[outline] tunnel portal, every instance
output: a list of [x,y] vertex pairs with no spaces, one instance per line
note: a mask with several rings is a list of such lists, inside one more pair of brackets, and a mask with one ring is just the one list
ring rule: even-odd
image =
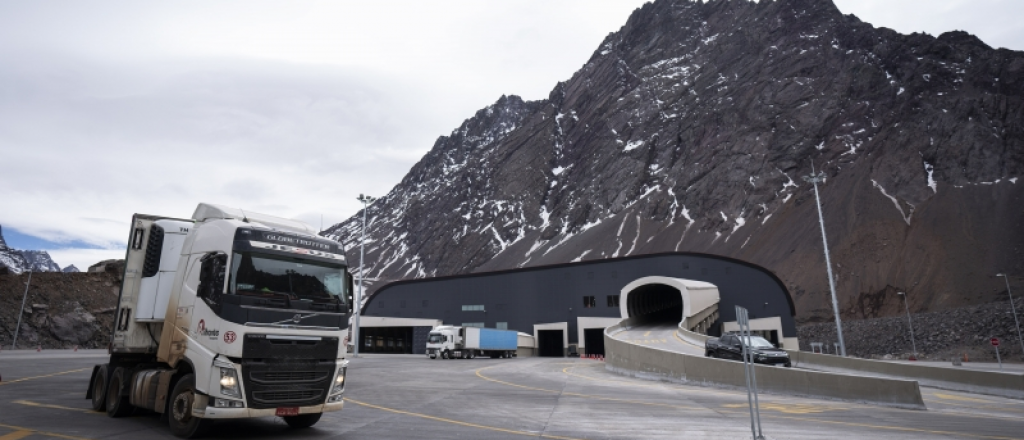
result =
[[630,292],[627,298],[627,307],[628,317],[635,319],[638,324],[667,324],[678,325],[683,319],[684,308],[682,295],[679,289],[663,284],[647,284],[638,287]]

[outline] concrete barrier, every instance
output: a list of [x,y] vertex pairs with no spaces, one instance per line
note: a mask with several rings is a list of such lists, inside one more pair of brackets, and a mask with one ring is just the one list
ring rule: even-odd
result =
[[813,353],[787,350],[794,365],[798,367],[834,372],[876,375],[918,381],[921,385],[943,389],[968,392],[1020,399],[1024,399],[1024,374],[972,370],[959,368],[907,364]]
[[712,337],[694,332],[687,330],[681,323],[678,327],[677,335],[685,341],[700,347],[706,347],[706,341]]
[[[1020,399],[1024,399],[1024,374],[972,370],[960,368],[907,364],[813,353],[786,349],[795,367],[849,374],[867,375],[875,375],[908,380],[916,380],[920,385],[950,390],[968,392]],[[694,333],[680,326],[677,333],[683,340],[703,347],[709,336]]]
[[[779,367],[772,367],[756,365],[759,390],[769,393],[838,400],[910,409],[926,409],[916,381],[839,374]],[[606,369],[617,373],[640,378],[663,380],[706,386],[745,388],[744,366],[741,362],[701,357],[633,344],[615,339],[612,335],[632,323],[626,320],[621,323],[607,328],[604,335]]]

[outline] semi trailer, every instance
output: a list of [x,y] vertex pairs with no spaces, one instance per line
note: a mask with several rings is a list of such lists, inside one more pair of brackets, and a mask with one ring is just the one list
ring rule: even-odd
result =
[[202,202],[190,219],[135,214],[132,219],[122,283],[110,342],[108,362],[94,367],[86,394],[95,411],[105,411],[109,417],[124,417],[139,408],[159,413],[176,436],[190,438],[201,435],[212,420],[278,416],[293,428],[313,426],[325,412],[342,410],[347,362],[344,335],[347,331],[353,285],[343,249],[338,242],[318,236],[316,230],[301,222]]
[[426,355],[432,359],[471,359],[477,356],[488,356],[492,358],[508,358],[516,356],[518,337],[517,331],[471,327],[448,326],[437,326],[431,330],[428,336]]

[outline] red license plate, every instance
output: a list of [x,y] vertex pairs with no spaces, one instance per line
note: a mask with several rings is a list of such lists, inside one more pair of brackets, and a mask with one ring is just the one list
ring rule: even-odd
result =
[[277,407],[275,414],[277,416],[295,416],[299,415],[299,407]]

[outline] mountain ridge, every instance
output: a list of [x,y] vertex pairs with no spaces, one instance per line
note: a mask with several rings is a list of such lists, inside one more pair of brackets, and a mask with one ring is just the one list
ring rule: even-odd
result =
[[32,250],[17,250],[9,247],[3,237],[2,230],[0,226],[0,266],[6,267],[10,271],[17,274],[30,270],[34,272],[61,272],[62,270],[52,259],[46,251]]
[[[876,317],[900,312],[895,290],[908,291],[914,310],[935,310],[993,300],[1001,287],[983,274],[987,267],[1024,272],[1022,235],[1024,188],[1016,181],[1024,171],[1024,53],[991,48],[970,34],[954,30],[935,37],[920,34],[902,35],[843,14],[829,1],[789,0],[756,3],[722,0],[704,3],[657,0],[636,10],[619,31],[609,34],[579,71],[554,87],[548,98],[536,102],[505,95],[439,140],[390,193],[369,207],[367,258],[372,291],[387,281],[669,251],[705,252],[747,260],[776,272],[796,297],[799,320],[818,321],[831,317],[821,242],[810,186],[801,180],[815,165],[827,176],[821,195],[844,317]],[[361,213],[324,231],[357,254]],[[1003,244],[988,252],[981,243]]]

